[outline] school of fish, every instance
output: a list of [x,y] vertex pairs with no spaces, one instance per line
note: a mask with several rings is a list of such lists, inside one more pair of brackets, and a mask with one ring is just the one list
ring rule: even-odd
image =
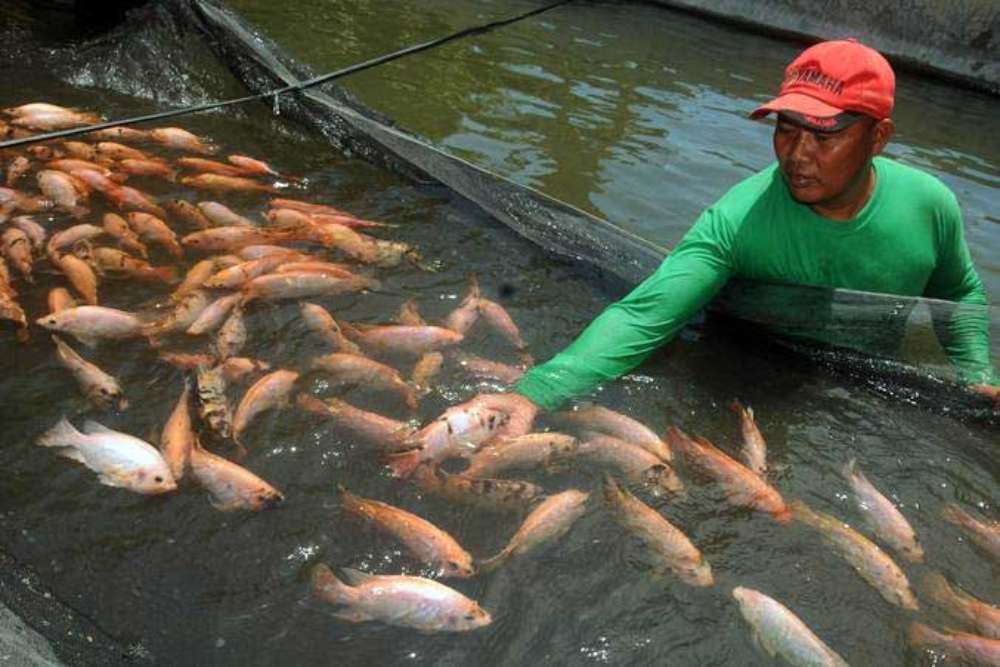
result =
[[[554,548],[586,515],[604,514],[637,546],[655,578],[700,587],[718,586],[717,572],[692,539],[669,518],[670,500],[685,496],[689,485],[710,485],[731,506],[765,514],[785,530],[797,525],[823,542],[898,613],[910,615],[908,643],[977,664],[1000,665],[1000,610],[930,570],[912,587],[903,565],[926,561],[918,537],[899,508],[866,477],[856,459],[844,463],[844,488],[856,499],[856,526],[796,499],[786,499],[771,481],[766,442],[751,409],[732,402],[743,441],[737,455],[673,425],[661,436],[630,416],[594,404],[545,415],[517,393],[480,394],[421,424],[413,416],[444,368],[510,386],[533,362],[521,330],[501,304],[487,298],[474,276],[457,306],[437,323],[427,322],[413,299],[381,323],[343,321],[329,305],[344,295],[361,298],[380,287],[379,271],[421,259],[415,247],[384,237],[393,227],[311,199],[303,184],[258,158],[224,152],[211,141],[178,127],[115,127],[82,134],[79,140],[50,140],[0,152],[4,183],[0,191],[0,320],[10,322],[17,341],[48,334],[56,362],[73,378],[92,413],[127,414],[129,387],[87,358],[96,346],[144,340],[160,362],[178,369],[177,397],[154,444],[86,418],[80,431],[66,415],[37,437],[36,443],[92,470],[99,483],[143,494],[170,494],[201,487],[219,511],[261,511],[283,502],[286,493],[245,466],[257,441],[252,424],[267,412],[289,410],[330,424],[380,460],[399,483],[481,513],[511,513],[524,519],[499,553],[475,556],[429,519],[330,482],[344,519],[388,536],[425,567],[428,576],[377,574],[313,564],[311,592],[345,622],[375,621],[430,632],[476,630],[493,622],[492,613],[439,579],[478,577]],[[845,661],[785,605],[756,589],[726,587],[761,649],[794,665],[846,665]],[[309,359],[256,359],[240,356],[253,332],[248,315],[263,306],[288,308],[326,351]],[[100,115],[45,103],[30,103],[0,111],[0,139],[94,124]],[[940,513],[991,561],[1000,563],[1000,525],[948,504]],[[360,385],[396,414],[383,414],[307,388],[304,378],[319,375],[327,388]],[[601,481],[597,488],[546,493],[545,478],[572,467],[593,470]],[[484,359],[460,347],[476,327],[509,348],[510,361]],[[115,281],[143,282],[157,297],[141,310],[117,309]],[[47,291],[47,312],[27,314],[19,298],[54,276],[58,283]],[[929,604],[956,624],[938,632],[915,618]],[[238,195],[234,209],[218,199]],[[155,194],[166,183],[172,196]],[[660,499],[657,510],[642,498]]]

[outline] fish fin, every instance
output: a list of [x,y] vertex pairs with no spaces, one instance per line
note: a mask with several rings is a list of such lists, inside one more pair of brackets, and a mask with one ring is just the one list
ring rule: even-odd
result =
[[333,616],[341,620],[358,623],[373,620],[375,618],[361,611],[357,610],[346,609],[344,610],[333,612]]
[[476,570],[480,573],[488,573],[493,571],[500,567],[507,560],[511,553],[509,549],[505,548],[492,557],[482,560],[476,562]]
[[126,471],[119,466],[113,466],[99,472],[98,479],[101,484],[112,487],[118,487],[123,488],[128,486],[128,475]]
[[91,435],[99,433],[119,433],[95,421],[91,420],[85,420],[83,428],[83,432],[88,435]]
[[857,475],[863,477],[863,476],[857,466],[857,462],[855,457],[851,457],[845,465],[842,471],[843,475],[848,479]]
[[604,475],[602,483],[603,493],[606,501],[610,504],[618,504],[629,495],[629,491],[618,481],[610,475]]
[[371,574],[352,568],[341,568],[344,577],[351,586],[359,586],[364,584],[374,578]]
[[64,415],[57,424],[36,439],[36,445],[47,447],[71,447],[78,443],[79,439],[83,434],[78,431],[68,420]]
[[393,476],[404,479],[410,477],[423,461],[422,456],[423,448],[419,448],[403,452],[389,454],[389,466],[392,471]]
[[62,449],[58,452],[60,456],[82,463],[86,464],[86,461],[82,454],[74,447],[67,447]]
[[74,333],[73,335],[78,341],[84,345],[89,348],[94,348],[99,344],[100,340],[99,338],[80,333]]

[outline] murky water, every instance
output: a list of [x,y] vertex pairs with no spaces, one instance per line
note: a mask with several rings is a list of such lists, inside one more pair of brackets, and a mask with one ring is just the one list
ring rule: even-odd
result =
[[[181,389],[183,374],[159,362],[142,343],[101,347],[92,358],[120,378],[134,406],[121,416],[92,413],[53,358],[47,339],[37,331],[27,347],[0,340],[2,531],[8,549],[36,567],[61,597],[127,644],[138,644],[161,664],[635,664],[734,665],[771,664],[753,642],[728,593],[735,584],[757,588],[786,604],[852,664],[919,664],[923,657],[904,646],[911,615],[887,604],[809,530],[727,507],[712,484],[683,468],[688,497],[656,504],[701,548],[716,574],[717,586],[705,590],[650,576],[640,552],[596,502],[561,543],[488,576],[448,583],[478,600],[496,619],[491,627],[466,635],[425,635],[379,624],[349,625],[309,598],[307,566],[319,561],[381,573],[422,571],[398,545],[342,517],[335,499],[336,485],[413,510],[447,529],[476,557],[494,554],[515,530],[521,518],[457,509],[388,477],[370,450],[329,426],[291,410],[266,413],[254,423],[247,466],[286,492],[284,506],[256,515],[219,513],[190,485],[171,497],[144,498],[98,485],[91,473],[31,444],[59,415],[89,416],[140,436],[155,437]],[[597,92],[557,95],[581,83],[564,71],[550,93],[565,123],[526,118],[506,75],[492,84],[473,58],[461,89],[443,56],[437,69],[412,69],[441,79],[384,78],[408,104],[381,108],[409,126],[412,111],[416,130],[464,150],[491,134],[511,151],[478,150],[514,175],[615,219],[608,207],[622,207],[621,219],[649,220],[638,207],[690,209],[670,216],[670,229],[680,233],[697,211],[733,181],[767,161],[767,128],[743,121],[726,98],[736,96],[748,108],[759,87],[719,70],[704,72],[705,44],[732,44],[739,34],[645,7],[578,7],[502,37],[492,36],[476,43],[544,73],[557,66],[525,46],[549,42],[556,53],[587,40],[607,43],[584,70],[608,68],[606,85],[628,89],[629,122],[614,140],[601,140],[601,120],[569,130],[591,113]],[[997,518],[997,433],[987,425],[950,418],[863,389],[720,326],[690,328],[643,367],[600,393],[600,402],[633,415],[659,431],[674,423],[731,449],[738,443],[737,423],[725,406],[734,395],[755,407],[776,471],[771,479],[782,493],[857,523],[840,468],[855,455],[873,482],[899,502],[926,548],[927,565],[906,568],[914,581],[932,568],[986,600],[1000,601],[996,565],[938,517],[942,504],[953,501]],[[416,298],[428,320],[438,320],[456,304],[471,272],[519,323],[536,358],[550,357],[626,286],[548,255],[439,189],[417,187],[359,161],[340,158],[309,134],[275,131],[259,109],[243,120],[220,114],[182,121],[231,150],[262,155],[287,172],[307,177],[311,196],[367,217],[399,224],[390,235],[418,246],[435,273],[408,265],[379,272],[383,288],[369,295],[316,300],[344,319],[384,323],[407,298]],[[343,61],[385,50],[380,42],[405,25],[407,42],[515,7],[510,3],[436,3],[404,15],[404,3],[303,9],[326,40],[343,42]],[[997,226],[986,217],[998,176],[989,134],[958,153],[959,136],[944,150],[929,124],[911,154],[946,169],[964,204],[983,202],[978,222],[969,214],[970,240],[978,227],[984,279],[996,261]],[[303,368],[322,348],[298,323],[296,305],[257,305],[250,310],[248,353],[285,368]],[[124,113],[149,111],[149,103],[32,78],[32,97]],[[500,105],[482,103],[473,118],[483,127],[460,140],[452,122],[477,84],[509,96],[509,118],[538,133],[532,138],[500,121]],[[428,421],[449,405],[498,386],[471,382],[451,368],[413,417]],[[697,75],[673,72],[675,101],[657,85],[638,85],[639,74],[683,38]],[[403,419],[409,415],[393,400],[358,389],[335,392],[310,375],[301,386]],[[165,293],[125,283],[108,283],[100,292],[107,305],[137,309]],[[555,476],[529,476],[551,492],[572,488],[598,490],[598,471],[578,466]],[[767,53],[780,65],[795,48],[763,41],[749,51],[726,47],[732,69]],[[286,17],[256,13],[289,48],[304,49],[321,37],[292,31]],[[31,316],[43,313],[45,291],[61,280],[45,273],[22,300]],[[502,342],[479,331],[467,346],[483,356],[512,359]],[[637,176],[643,164],[673,164],[677,192],[663,192],[661,170]],[[262,197],[224,197],[238,211],[252,214],[265,206]],[[414,110],[451,86],[451,105]],[[150,192],[197,197],[189,190],[150,182]],[[931,608],[918,617],[940,627],[947,619]],[[733,136],[724,149],[705,143],[724,130]],[[2,107],[19,100],[14,87],[0,93]],[[954,93],[974,110],[985,99]],[[935,93],[944,108],[944,88],[911,82]],[[429,132],[437,118],[443,133]]]

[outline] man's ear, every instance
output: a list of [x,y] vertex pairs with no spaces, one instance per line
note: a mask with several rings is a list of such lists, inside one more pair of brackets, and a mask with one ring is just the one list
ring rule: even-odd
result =
[[871,154],[872,157],[881,154],[894,133],[895,129],[894,123],[891,119],[887,118],[876,122],[871,131],[873,139]]

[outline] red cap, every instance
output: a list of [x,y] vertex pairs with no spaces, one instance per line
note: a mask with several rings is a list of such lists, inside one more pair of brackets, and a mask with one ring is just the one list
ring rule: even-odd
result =
[[889,117],[893,108],[895,83],[894,73],[888,61],[877,51],[852,39],[822,42],[806,49],[785,69],[785,76],[778,97],[754,110],[750,116],[754,120],[773,112],[789,111],[818,119],[829,119],[846,111],[859,112],[879,120]]

